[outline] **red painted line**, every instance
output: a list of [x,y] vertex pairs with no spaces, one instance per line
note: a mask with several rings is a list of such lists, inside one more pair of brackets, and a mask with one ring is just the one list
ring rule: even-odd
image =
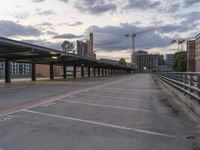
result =
[[21,104],[15,106],[2,111],[0,111],[0,117],[14,113],[18,112],[25,109],[28,109],[39,106],[40,105],[48,103],[54,101],[67,97],[72,96],[76,94],[78,94],[82,92],[89,91],[91,90],[100,88],[111,84],[119,82],[124,80],[128,80],[127,79],[128,78],[123,79],[111,82],[97,86],[92,87],[84,89],[80,89],[75,91],[69,92],[64,92],[54,96],[51,96],[39,99],[34,100]]
[[77,94],[77,91],[72,91],[74,92],[67,92],[66,94],[66,92],[58,94],[58,95],[46,97],[44,98],[34,100],[21,104],[15,106],[7,109],[0,112],[0,117],[3,116],[16,112],[20,111],[21,110],[31,108],[35,106],[37,106],[53,101],[55,101],[62,98],[67,97],[72,95]]

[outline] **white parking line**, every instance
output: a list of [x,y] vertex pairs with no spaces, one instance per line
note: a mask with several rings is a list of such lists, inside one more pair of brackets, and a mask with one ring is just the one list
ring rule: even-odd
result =
[[0,117],[15,113],[19,112],[25,109],[29,109],[32,108],[45,104],[52,102],[68,97],[79,94],[83,92],[85,92],[100,88],[110,85],[111,85],[127,80],[131,78],[129,77],[130,78],[126,78],[115,81],[113,81],[100,85],[88,88],[87,88],[73,92],[64,94],[62,94],[59,96],[53,96],[52,98],[48,98],[48,99],[47,101],[45,97],[43,102],[42,100],[39,101],[42,101],[35,104],[34,102],[34,104],[30,104],[19,106],[14,107],[9,110],[9,109],[4,112],[0,112]]
[[100,122],[93,121],[81,119],[69,117],[62,116],[51,114],[50,114],[39,112],[28,110],[22,110],[25,112],[39,115],[43,115],[44,116],[56,118],[68,120],[79,122],[91,124],[96,125],[108,127],[124,130],[131,131],[139,133],[149,134],[152,135],[165,137],[172,138],[176,137],[175,136],[166,134],[164,133],[156,132],[145,130],[134,128],[130,128],[122,126],[109,124],[104,123]]
[[104,95],[90,94],[85,94],[86,92],[82,93],[78,94],[80,95],[76,95],[75,94],[73,98],[77,96],[82,95],[89,96],[102,97],[116,99],[125,100],[136,101],[143,102],[147,102],[147,100],[135,98],[127,98],[121,97],[117,96],[119,97],[112,96]]
[[147,112],[151,112],[151,110],[141,109],[136,109],[127,107],[123,107],[110,105],[104,105],[100,104],[88,103],[77,101],[62,100],[58,100],[60,101],[72,103],[79,104],[88,105],[93,106],[104,107],[118,109],[127,110],[138,111]]

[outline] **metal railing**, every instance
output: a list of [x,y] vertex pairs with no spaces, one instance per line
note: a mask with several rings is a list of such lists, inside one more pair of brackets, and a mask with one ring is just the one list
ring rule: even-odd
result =
[[180,91],[181,92],[186,95],[196,100],[200,103],[200,73],[189,73],[171,72],[161,72],[154,74],[165,82],[169,84]]

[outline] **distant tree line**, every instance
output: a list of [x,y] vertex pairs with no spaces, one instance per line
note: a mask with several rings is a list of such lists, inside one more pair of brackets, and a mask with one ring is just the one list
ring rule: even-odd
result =
[[174,54],[173,63],[173,67],[174,71],[181,72],[186,72],[187,60],[187,52],[185,51],[180,51],[182,52],[177,52]]
[[127,66],[127,64],[124,58],[121,58],[118,62],[119,65],[123,66]]

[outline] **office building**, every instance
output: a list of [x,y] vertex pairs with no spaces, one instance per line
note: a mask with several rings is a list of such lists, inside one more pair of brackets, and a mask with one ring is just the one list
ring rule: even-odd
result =
[[173,60],[174,54],[166,54],[165,64],[166,68],[165,72],[166,71],[173,71]]
[[[28,63],[27,63],[11,62],[11,74],[13,77],[17,77],[30,76],[32,71],[32,65]],[[5,71],[4,72],[5,64],[2,60],[2,62],[0,62],[0,76],[1,76],[3,75]]]
[[139,72],[148,71],[150,71],[159,70],[161,65],[164,65],[164,56],[159,54],[148,54],[148,52],[144,51],[137,51],[139,52],[135,52],[136,62],[136,67]]
[[11,66],[11,72],[13,76],[30,76],[31,74],[32,69],[32,65],[31,64],[23,63],[16,62],[12,62],[11,64],[12,68]]

